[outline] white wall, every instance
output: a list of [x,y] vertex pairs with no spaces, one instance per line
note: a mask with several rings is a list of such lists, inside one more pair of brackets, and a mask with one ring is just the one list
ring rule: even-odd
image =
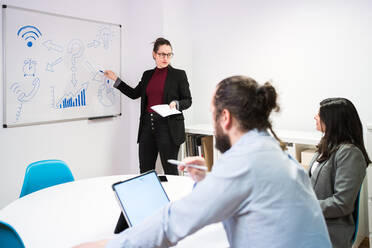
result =
[[199,87],[193,92],[194,102],[194,121],[201,123],[209,122],[208,107],[211,94],[215,85],[225,77],[240,74],[251,76],[261,83],[271,79],[279,92],[282,111],[274,120],[274,127],[282,129],[291,129],[305,131],[313,131],[315,127],[313,116],[317,113],[320,100],[328,97],[341,96],[349,98],[356,106],[364,123],[372,122],[371,100],[372,82],[372,34],[371,30],[372,16],[372,2],[368,0],[358,0],[354,1],[340,0],[311,1],[305,0],[264,1],[254,0],[209,1],[205,0],[193,0],[191,15],[193,40],[192,49],[193,83]]
[[[191,15],[191,1],[185,0],[186,1],[163,0],[164,11],[163,14],[163,29],[164,37],[170,40],[175,54],[172,60],[172,65],[177,68],[185,70],[190,84],[190,89],[193,95],[198,89],[198,85],[193,83],[192,47],[193,46],[192,39],[192,33],[190,17]],[[193,124],[193,111],[195,102],[193,102],[192,107],[185,111],[184,110],[185,122],[187,124]]]
[[[22,184],[26,166],[31,162],[44,159],[57,158],[66,161],[70,167],[76,179],[98,176],[138,172],[138,150],[136,142],[137,136],[139,113],[139,100],[133,101],[123,96],[122,101],[122,116],[117,118],[94,121],[76,121],[11,128],[0,128],[0,152],[1,156],[0,171],[0,209],[18,197]],[[162,34],[163,23],[162,16],[162,3],[149,0],[134,1],[126,0],[87,1],[81,0],[50,1],[36,0],[30,1],[11,0],[0,3],[21,7],[65,15],[115,23],[122,24],[122,78],[135,87],[143,71],[154,66],[151,55],[152,47],[151,42],[158,36]],[[0,120],[2,123],[3,109],[3,87],[0,87]]]

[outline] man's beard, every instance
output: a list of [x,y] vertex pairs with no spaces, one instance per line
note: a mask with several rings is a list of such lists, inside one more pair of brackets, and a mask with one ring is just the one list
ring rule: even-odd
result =
[[215,139],[216,143],[215,146],[222,154],[231,148],[231,143],[229,138],[228,135],[222,133],[224,132],[218,122],[215,125]]

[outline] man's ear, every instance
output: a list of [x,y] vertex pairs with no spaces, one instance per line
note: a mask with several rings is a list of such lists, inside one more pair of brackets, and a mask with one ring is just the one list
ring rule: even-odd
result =
[[230,113],[227,109],[223,109],[220,116],[220,122],[223,129],[224,130],[229,130],[231,128],[232,124],[232,118]]
[[156,55],[154,51],[153,50],[152,54],[154,61],[155,59],[155,55]]

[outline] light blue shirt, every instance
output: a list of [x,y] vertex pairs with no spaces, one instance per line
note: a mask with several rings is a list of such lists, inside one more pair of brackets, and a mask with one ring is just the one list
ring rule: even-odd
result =
[[285,248],[297,247],[306,248],[331,248],[328,232],[319,204],[314,193],[308,176],[300,165],[281,150],[277,141],[266,132],[259,132],[255,130],[243,135],[228,151],[223,154],[213,168],[203,181],[199,182],[192,192],[187,196],[166,206],[142,224],[128,229],[117,235],[108,243],[107,247],[123,247],[127,248],[138,247],[167,247],[175,245],[178,241],[195,232],[207,225],[222,221],[231,247],[253,247],[272,248],[276,247]]

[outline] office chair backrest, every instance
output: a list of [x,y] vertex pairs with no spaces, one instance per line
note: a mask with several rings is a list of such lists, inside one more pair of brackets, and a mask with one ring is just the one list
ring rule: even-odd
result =
[[353,245],[356,240],[358,230],[359,220],[359,208],[360,194],[360,190],[359,190],[355,204],[355,207],[353,212],[353,216],[355,224],[355,230],[354,235],[352,241]]
[[18,234],[13,227],[6,223],[2,221],[0,221],[0,246],[3,247],[22,248],[24,248],[25,247],[22,240]]
[[66,163],[60,160],[44,160],[42,161],[34,162],[27,167],[23,184],[20,196],[21,197],[31,193],[45,188],[63,183],[74,181],[74,178],[71,172]]

